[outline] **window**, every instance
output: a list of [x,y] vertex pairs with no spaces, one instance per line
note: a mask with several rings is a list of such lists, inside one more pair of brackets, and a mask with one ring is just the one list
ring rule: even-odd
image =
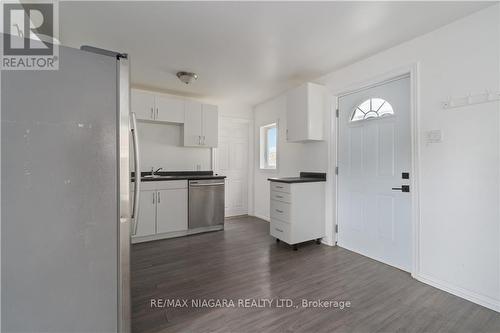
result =
[[394,114],[393,108],[386,100],[379,98],[371,98],[366,100],[357,106],[353,112],[350,121],[354,122],[374,118],[378,118]]
[[260,127],[260,169],[277,169],[277,136],[278,134],[277,123],[272,123]]

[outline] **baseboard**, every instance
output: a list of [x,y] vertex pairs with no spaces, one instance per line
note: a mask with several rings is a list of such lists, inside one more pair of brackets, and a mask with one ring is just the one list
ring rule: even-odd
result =
[[256,215],[252,215],[254,216],[265,221],[270,222],[270,217],[265,216],[258,214],[254,214]]
[[322,238],[321,243],[325,245],[332,246],[336,246],[335,242],[333,242],[329,239]]
[[474,292],[463,288],[454,286],[444,281],[422,274],[416,274],[414,278],[422,282],[442,290],[454,295],[465,299],[500,313],[500,301]]

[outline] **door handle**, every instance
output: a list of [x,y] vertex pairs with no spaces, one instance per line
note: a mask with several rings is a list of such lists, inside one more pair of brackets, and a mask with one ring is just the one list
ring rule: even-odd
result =
[[410,192],[410,186],[408,185],[403,185],[400,187],[392,188],[392,190],[400,190],[402,192]]
[[138,143],[137,127],[136,114],[132,112],[131,115],[131,128],[132,138],[134,150],[134,169],[135,174],[134,189],[134,198],[132,215],[133,227],[132,232],[134,236],[137,232],[139,213],[140,205],[139,207],[140,199],[141,179],[140,162],[139,141]]
[[199,184],[195,185],[191,184],[188,186],[192,187],[196,187],[209,186],[216,186],[225,185],[225,183],[205,183],[203,184]]

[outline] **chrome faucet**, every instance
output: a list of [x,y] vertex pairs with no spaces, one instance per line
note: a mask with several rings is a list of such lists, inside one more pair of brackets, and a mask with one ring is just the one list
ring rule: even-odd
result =
[[160,168],[159,168],[155,171],[153,171],[153,167],[151,172],[152,176],[155,176],[159,171],[163,169],[161,166]]

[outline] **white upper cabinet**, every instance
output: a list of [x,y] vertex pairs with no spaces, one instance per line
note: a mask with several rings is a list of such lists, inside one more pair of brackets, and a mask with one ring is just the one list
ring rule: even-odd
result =
[[213,147],[217,147],[218,141],[218,111],[216,106],[201,103],[194,101],[186,101],[184,131],[184,146]]
[[217,106],[204,104],[202,106],[202,142],[204,146],[214,147],[218,147],[218,113]]
[[155,95],[156,116],[155,120],[168,122],[175,123],[184,123],[185,113],[185,100],[180,98],[162,95]]
[[172,123],[177,123],[181,124],[184,123],[184,116],[185,100],[181,98],[138,90],[132,88],[131,97],[131,111],[136,113],[137,119],[141,120],[156,121],[160,121]]
[[184,125],[184,146],[199,147],[217,147],[218,143],[218,111],[217,106],[206,104],[196,101],[173,96],[132,89],[131,96],[131,111],[135,112],[138,120],[182,124]]
[[184,146],[201,146],[202,134],[202,104],[198,102],[194,101],[187,101],[186,104],[185,114],[184,135]]
[[155,95],[151,93],[138,90],[132,89],[131,94],[131,111],[136,113],[137,119],[146,120],[155,120]]
[[287,142],[298,142],[317,141],[324,140],[323,131],[323,120],[327,105],[327,98],[326,87],[311,83],[307,83],[291,90],[287,94],[287,111],[286,115],[287,129]]

